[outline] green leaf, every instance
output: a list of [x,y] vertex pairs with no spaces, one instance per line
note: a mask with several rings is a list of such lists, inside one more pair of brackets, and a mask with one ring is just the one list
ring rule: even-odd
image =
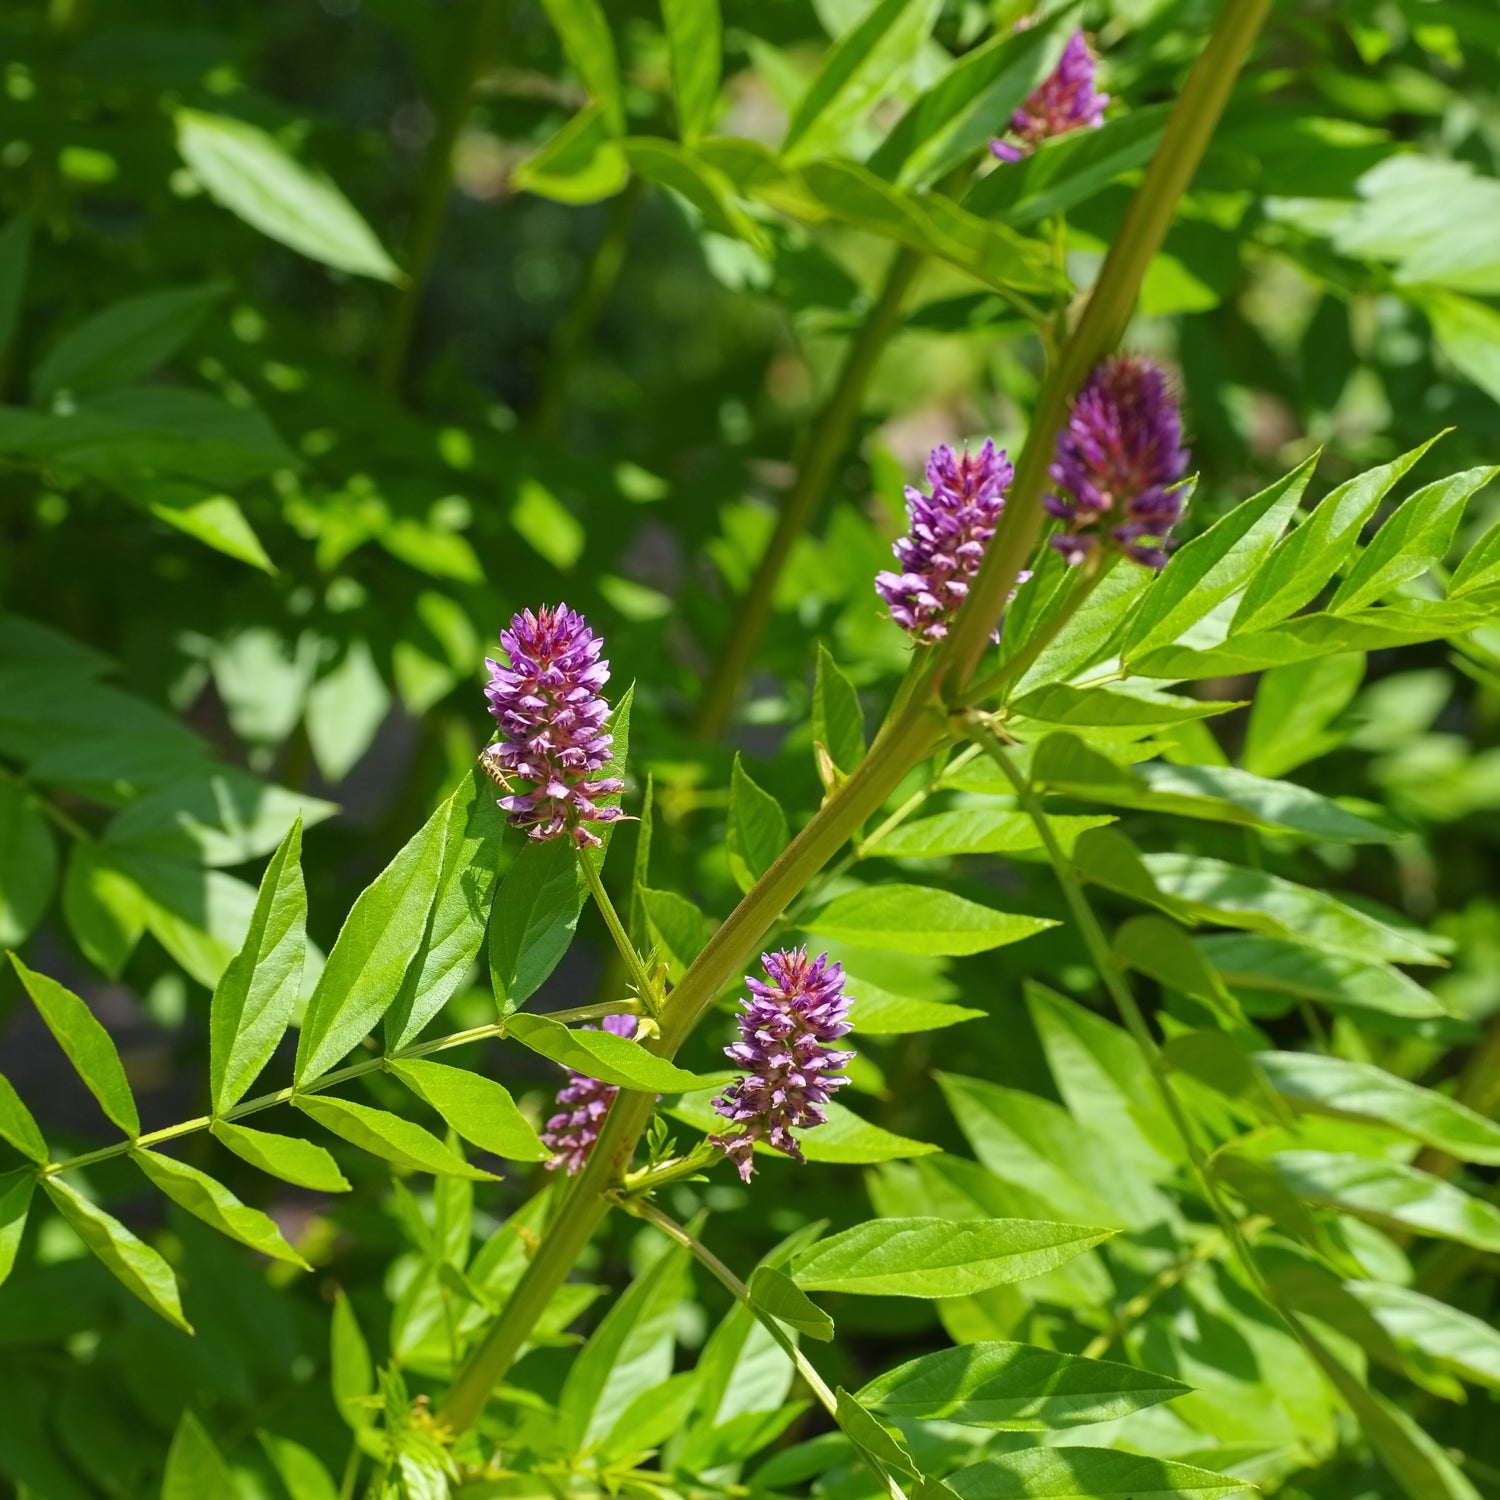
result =
[[[993,853],[1016,853],[1036,850],[1042,846],[1041,836],[1029,814],[980,806],[967,806],[961,809],[937,814],[900,824],[865,846],[866,854],[889,858],[924,858]],[[1089,829],[1104,826],[1114,820],[1108,816],[1050,816],[1047,821],[1065,852],[1070,852],[1078,836]]]
[[1392,1162],[1333,1152],[1313,1151],[1286,1151],[1273,1154],[1265,1163],[1281,1182],[1308,1202],[1386,1225],[1453,1240],[1488,1252],[1500,1251],[1500,1208],[1473,1197],[1439,1177]]
[[61,391],[79,394],[92,389],[130,384],[153,371],[188,342],[209,312],[226,295],[224,286],[211,285],[149,292],[116,302],[96,313],[58,340],[37,363],[31,378],[31,394],[36,404],[47,405]]
[[733,763],[728,823],[725,838],[727,855],[733,877],[742,890],[748,892],[786,846],[790,836],[786,817],[777,800],[757,785],[744,768],[738,752]]
[[1265,673],[1257,690],[1245,738],[1243,761],[1246,771],[1265,777],[1277,777],[1340,746],[1354,727],[1336,722],[1355,695],[1364,676],[1365,656],[1359,653],[1330,655],[1308,663],[1275,668]]
[[1075,843],[1073,861],[1077,872],[1084,880],[1121,893],[1143,903],[1156,906],[1177,918],[1192,920],[1192,909],[1161,890],[1147,866],[1144,857],[1132,841],[1111,826],[1087,831]]
[[1018,941],[1058,924],[1050,920],[1002,912],[939,889],[903,884],[866,887],[838,896],[808,921],[811,928],[824,936],[869,949],[937,955],[960,955],[976,953]]
[[1256,1054],[1256,1060],[1277,1090],[1297,1107],[1310,1112],[1383,1122],[1434,1148],[1463,1160],[1484,1165],[1500,1165],[1500,1125],[1453,1099],[1371,1065],[1318,1054],[1271,1051]]
[[335,1403],[346,1424],[358,1432],[372,1425],[376,1416],[368,1400],[376,1391],[375,1369],[369,1349],[346,1293],[341,1287],[336,1289],[330,1336],[330,1384]]
[[1119,1363],[1089,1359],[1014,1342],[982,1342],[913,1359],[864,1386],[858,1394],[863,1404],[903,1420],[956,1422],[972,1426],[1018,1430],[1042,1430],[1112,1420],[1185,1394],[1191,1389],[1173,1378]]
[[389,1112],[326,1096],[298,1096],[292,1103],[325,1128],[359,1148],[404,1169],[478,1180],[495,1180],[494,1175],[472,1167],[444,1143],[421,1126]]
[[1203,701],[1143,688],[1126,692],[1112,692],[1102,688],[1082,689],[1060,683],[1034,690],[1011,703],[1016,714],[1045,722],[1103,727],[1170,725],[1205,718],[1245,706],[1229,700]]
[[1320,951],[1290,939],[1248,933],[1244,934],[1217,934],[1193,939],[1196,947],[1229,984],[1243,990],[1254,990],[1314,1000],[1333,1007],[1366,1010],[1412,1019],[1432,1019],[1448,1014],[1433,996],[1402,972],[1381,963]]
[[256,1435],[291,1500],[339,1500],[338,1488],[321,1460],[309,1449],[289,1439],[261,1431]]
[[1149,593],[1126,638],[1125,659],[1129,665],[1154,648],[1174,644],[1184,632],[1256,574],[1297,505],[1316,465],[1316,454],[1260,494],[1235,506],[1210,528],[1183,547]]
[[311,1267],[284,1239],[274,1221],[265,1214],[242,1203],[221,1184],[193,1167],[155,1152],[137,1149],[131,1153],[131,1158],[146,1176],[170,1199],[217,1231],[270,1257],[310,1271]]
[[[619,193],[629,180],[629,166],[603,110],[592,104],[573,117],[534,154],[521,163],[511,175],[511,185],[519,191],[528,192],[564,203],[577,205],[596,202]],[[519,502],[511,517],[519,529],[523,518],[529,526],[535,507],[523,512]],[[571,513],[563,512],[569,520],[577,524]],[[526,498],[524,483],[520,497]],[[550,492],[542,491],[550,501]]]
[[213,1135],[230,1150],[247,1162],[270,1175],[314,1191],[334,1193],[348,1191],[350,1186],[331,1155],[322,1147],[306,1139],[256,1130],[217,1119],[210,1127]]
[[80,998],[52,979],[29,969],[12,953],[11,962],[42,1018],[79,1075],[106,1114],[128,1137],[139,1135],[140,1125],[136,1105],[118,1052],[111,1037]]
[[1162,984],[1199,1000],[1238,1025],[1244,1020],[1238,1004],[1220,976],[1183,928],[1163,917],[1152,915],[1139,915],[1128,919],[1116,932],[1112,947],[1122,962]]
[[528,840],[501,882],[490,929],[488,959],[497,999],[504,1014],[523,1004],[545,981],[570,946],[589,890],[570,840],[559,839],[540,842]]
[[9,780],[0,781],[0,946],[19,946],[28,937],[50,903],[56,882],[57,854],[55,841],[34,797],[21,786]]
[[479,957],[493,903],[504,821],[492,792],[493,782],[477,767],[459,785],[446,804],[437,881],[419,951],[406,971],[400,990],[383,1020],[387,1047],[391,1052],[408,1046],[455,993]]
[[840,148],[848,131],[868,109],[902,80],[929,34],[940,9],[939,0],[876,0],[865,16],[834,43],[791,118],[781,153],[790,162],[803,162]]
[[1284,936],[1338,954],[1367,961],[1372,958],[1415,964],[1438,964],[1443,961],[1419,932],[1405,927],[1398,928],[1343,903],[1323,891],[1302,886],[1263,871],[1235,866],[1221,860],[1162,852],[1144,856],[1144,864],[1162,891],[1196,909],[1210,919]]
[[1406,500],[1380,528],[1344,579],[1327,607],[1332,614],[1347,614],[1376,602],[1400,585],[1441,563],[1449,549],[1468,499],[1494,479],[1500,468],[1480,466],[1424,487]]
[[293,160],[270,135],[243,120],[180,108],[175,115],[178,151],[212,198],[259,232],[309,258],[340,270],[391,282],[401,281],[401,274],[363,218],[329,179]]
[[1431,323],[1433,336],[1443,355],[1465,377],[1496,401],[1500,403],[1500,311],[1474,299],[1435,289],[1424,289],[1418,301]]
[[686,147],[660,137],[630,137],[621,142],[621,149],[633,170],[641,177],[679,195],[697,211],[706,230],[742,240],[765,252],[770,248],[764,232],[739,203],[735,184],[723,173]]
[[347,644],[336,664],[313,683],[306,696],[304,725],[316,764],[327,782],[340,783],[368,751],[389,709],[391,697],[366,641],[358,637]]
[[882,1463],[909,1474],[917,1474],[916,1466],[904,1442],[861,1406],[858,1400],[841,1387],[837,1389],[835,1419],[838,1425],[856,1446]]
[[823,645],[819,641],[812,708],[812,733],[815,743],[822,745],[840,771],[850,775],[865,755],[864,715],[855,688]]
[[985,1011],[938,1001],[911,997],[886,990],[863,977],[849,975],[846,988],[851,1007],[849,1018],[856,1032],[865,1035],[899,1035],[940,1029],[987,1015]]
[[1065,1447],[1032,1449],[995,1457],[949,1476],[947,1483],[962,1500],[1184,1500],[1219,1500],[1231,1496],[1249,1496],[1255,1488],[1250,1484],[1184,1464],[1103,1448]]
[[237,501],[226,494],[209,495],[186,505],[150,504],[150,512],[158,519],[211,548],[274,576],[277,570]]
[[[832,1102],[825,1107],[829,1118],[819,1126],[792,1131],[809,1163],[868,1164],[933,1155],[941,1149],[929,1143],[904,1137],[872,1124],[848,1108]],[[685,1094],[664,1113],[708,1134],[723,1130],[723,1118],[714,1111],[706,1093]],[[755,1145],[755,1153],[771,1161],[783,1156],[762,1140]]]
[[722,59],[722,27],[719,0],[661,0],[661,10],[668,40],[671,76],[680,138],[690,145],[711,128],[718,97]]
[[605,12],[597,0],[542,0],[543,6],[560,38],[563,48],[593,100],[599,107],[613,134],[622,134],[625,128],[625,113],[615,49]]
[[674,981],[678,980],[702,949],[709,936],[709,924],[705,913],[691,901],[675,892],[642,889],[640,893],[649,924],[653,946],[659,945],[664,951]]
[[548,1153],[506,1089],[495,1080],[464,1069],[424,1060],[398,1059],[391,1062],[389,1069],[440,1115],[453,1130],[470,1143],[503,1158],[524,1161],[541,1161]]
[[0,352],[4,352],[11,340],[18,322],[27,278],[31,231],[30,221],[25,215],[17,213],[8,220],[0,231]]
[[237,1500],[238,1490],[228,1469],[215,1444],[192,1411],[184,1410],[177,1426],[168,1454],[160,1500]]
[[27,1170],[0,1176],[0,1286],[4,1283],[14,1266],[19,1250],[37,1177]]
[[1344,1283],[1345,1290],[1362,1304],[1397,1345],[1415,1349],[1461,1379],[1492,1389],[1500,1389],[1500,1333],[1493,1325],[1410,1288],[1373,1281],[1355,1280]]
[[798,1255],[792,1263],[792,1279],[805,1290],[935,1298],[967,1295],[1045,1272],[1109,1238],[1114,1230],[1022,1220],[966,1220],[955,1222],[932,1218],[898,1218],[868,1222],[829,1238]]
[[600,1081],[636,1091],[672,1094],[718,1087],[722,1079],[702,1076],[683,1070],[634,1041],[602,1030],[573,1030],[545,1016],[517,1014],[507,1019],[507,1035],[539,1054]]
[[274,1054],[286,1030],[301,991],[306,945],[306,894],[300,864],[302,823],[297,819],[265,869],[245,945],[225,969],[214,991],[210,1013],[210,1079],[213,1108],[217,1114],[237,1104]]
[[109,860],[97,846],[75,845],[70,854],[63,889],[63,910],[69,929],[85,957],[109,978],[117,978],[146,928],[146,901],[137,884]]
[[172,1324],[191,1334],[192,1330],[182,1314],[178,1286],[170,1266],[160,1254],[54,1174],[41,1179],[49,1197],[92,1252],[133,1294]]
[[39,1164],[46,1164],[49,1159],[46,1143],[32,1114],[4,1075],[0,1075],[0,1139],[4,1139],[24,1155]]
[[943,76],[912,103],[867,162],[873,172],[904,187],[924,182],[945,171],[969,151],[987,142],[995,134],[995,122],[1005,120],[1055,64],[1062,43],[1054,21],[1046,20],[1023,31],[998,34],[957,58]]
[[1250,583],[1241,600],[1230,628],[1234,635],[1277,623],[1311,601],[1353,553],[1362,529],[1389,490],[1426,454],[1434,438],[1387,464],[1374,468],[1336,488],[1317,505],[1310,517],[1289,534]]
[[582,555],[586,542],[584,527],[554,494],[536,479],[528,476],[519,484],[516,501],[510,512],[510,521],[517,532],[539,556],[562,572],[570,570]]
[[678,1306],[686,1290],[687,1251],[674,1244],[638,1277],[612,1307],[570,1367],[557,1405],[561,1442],[566,1451],[578,1453],[609,1433],[626,1407],[639,1392],[661,1384],[671,1375]]
[[834,1324],[832,1318],[816,1304],[786,1275],[774,1266],[763,1264],[755,1268],[749,1283],[750,1299],[763,1311],[802,1333],[819,1341],[828,1342],[834,1338]]

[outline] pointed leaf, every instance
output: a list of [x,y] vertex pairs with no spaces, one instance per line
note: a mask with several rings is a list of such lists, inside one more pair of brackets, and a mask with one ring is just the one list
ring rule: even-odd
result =
[[754,1270],[749,1283],[750,1296],[755,1305],[780,1321],[808,1336],[823,1342],[830,1342],[834,1336],[833,1319],[806,1295],[788,1276],[773,1266],[761,1265]]
[[563,48],[593,100],[599,106],[613,133],[622,134],[625,128],[625,112],[614,44],[605,11],[597,0],[542,0],[543,5],[562,42]]
[[960,955],[976,953],[1019,941],[1058,924],[1051,920],[995,910],[943,890],[903,884],[864,887],[838,896],[807,922],[820,935],[869,949],[935,955]]
[[871,1455],[881,1463],[909,1474],[917,1473],[914,1461],[901,1440],[866,1410],[857,1400],[841,1387],[837,1389],[835,1419],[842,1430],[858,1448]]
[[1189,1465],[1102,1448],[1068,1447],[1032,1449],[1000,1456],[950,1475],[947,1482],[962,1500],[1212,1500],[1251,1495],[1255,1486]]
[[502,1014],[519,1007],[542,985],[570,946],[589,891],[572,845],[566,838],[542,842],[528,841],[506,874],[497,895],[488,948],[489,967]]
[[389,1112],[335,1098],[317,1095],[296,1097],[293,1104],[324,1127],[359,1148],[405,1169],[482,1180],[496,1180],[494,1175],[473,1167],[423,1127]]
[[210,1075],[213,1109],[217,1113],[236,1105],[277,1050],[301,992],[306,946],[306,896],[300,864],[302,823],[299,816],[275,852],[263,876],[245,944],[226,968],[214,992],[210,1013]]
[[57,1176],[44,1177],[43,1185],[49,1197],[88,1247],[119,1280],[144,1303],[183,1331],[193,1332],[182,1313],[178,1286],[171,1268],[162,1256],[119,1222],[95,1206]]
[[215,1444],[191,1410],[185,1410],[180,1419],[168,1453],[160,1500],[236,1500],[238,1492],[230,1473]]
[[812,734],[815,742],[822,745],[838,768],[847,775],[852,772],[863,758],[865,751],[864,715],[854,686],[820,641],[818,647],[812,711]]
[[36,1181],[35,1175],[27,1170],[0,1176],[0,1286],[5,1282],[15,1263],[24,1231],[28,1212]]
[[0,783],[0,945],[19,946],[28,937],[51,902],[56,881],[57,853],[55,840],[32,795],[24,787],[7,780]]
[[345,1192],[350,1188],[333,1157],[322,1147],[306,1139],[256,1130],[217,1119],[210,1127],[213,1135],[231,1151],[263,1172],[308,1189],[323,1192]]
[[661,0],[661,8],[667,36],[674,98],[680,138],[691,145],[711,127],[718,97],[722,59],[722,27],[719,0]]
[[602,1082],[642,1092],[672,1094],[719,1087],[723,1078],[701,1076],[679,1068],[636,1042],[601,1030],[571,1029],[545,1016],[517,1014],[507,1020],[507,1035],[545,1057]]
[[1344,1283],[1345,1290],[1364,1306],[1396,1344],[1412,1347],[1461,1379],[1495,1390],[1500,1388],[1500,1332],[1492,1324],[1407,1287],[1372,1281],[1355,1280]]
[[345,1291],[340,1288],[336,1291],[330,1338],[330,1383],[335,1402],[346,1423],[357,1432],[373,1424],[376,1412],[366,1403],[376,1390],[375,1369],[369,1349]]
[[[863,847],[867,854],[893,858],[922,858],[991,853],[1018,853],[1042,848],[1041,836],[1029,814],[1009,810],[972,806],[904,822]],[[1078,836],[1092,828],[1104,826],[1114,820],[1107,816],[1053,815],[1047,820],[1065,853],[1070,852]]]
[[[869,1164],[936,1154],[940,1147],[893,1133],[866,1120],[852,1110],[835,1102],[824,1106],[828,1117],[822,1125],[793,1131],[807,1161],[846,1164]],[[725,1123],[702,1092],[683,1095],[677,1103],[663,1112],[706,1133],[718,1133]],[[754,1152],[768,1160],[787,1159],[766,1142],[758,1141]]]
[[138,1112],[117,1049],[107,1032],[79,997],[51,978],[30,970],[12,953],[13,966],[45,1022],[81,1078],[109,1118],[127,1135],[133,1137],[140,1131]]
[[321,1460],[309,1449],[289,1439],[261,1431],[257,1435],[264,1451],[292,1500],[339,1500],[338,1488]]
[[509,1092],[495,1080],[464,1069],[424,1060],[407,1059],[391,1061],[390,1070],[437,1112],[454,1131],[470,1143],[503,1158],[524,1161],[544,1160],[548,1152],[515,1104]]
[[6,1078],[0,1074],[0,1139],[4,1139],[24,1155],[39,1164],[46,1164],[49,1158],[46,1143],[32,1114]]
[[744,768],[741,756],[737,753],[733,764],[728,825],[725,838],[731,873],[742,890],[748,892],[786,846],[790,836],[786,816],[777,800],[757,785]]

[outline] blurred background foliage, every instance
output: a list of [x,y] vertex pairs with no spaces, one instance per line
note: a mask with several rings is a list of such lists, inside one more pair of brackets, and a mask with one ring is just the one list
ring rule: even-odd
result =
[[[618,692],[634,679],[633,786],[655,785],[651,881],[721,918],[737,898],[722,839],[733,750],[796,818],[819,803],[808,718],[816,640],[879,702],[906,658],[871,589],[929,447],[976,436],[1018,446],[1041,366],[1032,330],[992,291],[941,257],[924,258],[808,533],[797,542],[730,738],[704,744],[689,721],[849,343],[878,294],[895,247],[851,223],[755,209],[749,235],[595,150],[558,164],[554,138],[589,99],[536,0],[225,0],[213,5],[12,0],[0,14],[0,907],[0,937],[79,988],[122,1043],[148,1128],[201,1110],[207,990],[238,943],[261,864],[300,805],[314,940],[326,951],[351,903],[485,743],[481,659],[512,610],[565,597],[606,635]],[[1500,446],[1500,13],[1484,0],[1289,0],[1281,5],[1147,283],[1131,339],[1178,370],[1199,481],[1189,532],[1321,447],[1315,495],[1450,428],[1413,481],[1492,460]],[[167,1224],[199,1335],[189,1342],[132,1303],[57,1220],[46,1221],[0,1299],[0,1486],[54,1500],[146,1494],[183,1406],[210,1420],[249,1494],[278,1494],[250,1435],[269,1425],[340,1461],[326,1368],[332,1288],[345,1287],[379,1352],[417,1253],[383,1168],[355,1160],[355,1194],[337,1201],[284,1189],[270,1206],[320,1274],[245,1276],[241,1256],[180,1215]],[[1421,1020],[1262,1005],[1259,1020],[1282,1048],[1318,1041],[1416,1073],[1479,1047],[1500,1001],[1500,630],[1445,644],[1291,670],[1191,749],[1387,808],[1403,832],[1393,852],[1315,851],[1341,886],[1434,926],[1455,957],[1432,987],[1453,1014]],[[1221,1277],[1205,1276],[1148,1335],[1205,1391],[1178,1446],[1276,1452],[1257,1476],[1327,1500],[1395,1494],[1304,1389],[1301,1356]],[[1020,977],[1086,995],[1095,981],[1062,927],[1026,947],[901,974],[905,994],[983,1013],[960,1030],[871,1040],[857,1066],[858,1108],[891,1130],[962,1150],[932,1066],[1056,1095]],[[827,47],[869,9],[863,0],[727,0],[716,133],[777,145]],[[1096,39],[1114,117],[1166,106],[1216,9],[1204,0],[1125,0],[1073,10]],[[718,1179],[702,1193],[749,1254],[820,1216],[844,1223],[869,1211],[860,1171],[768,1163],[753,1195]],[[56,1141],[86,1150],[101,1128],[7,973],[0,980],[0,1051]],[[841,148],[863,158],[953,55],[1014,24],[1020,5],[951,0],[905,72]],[[631,133],[676,136],[666,41],[654,4],[608,5]],[[847,1387],[944,1340],[928,1304],[848,1299],[838,1308]],[[1010,1293],[941,1316],[1074,1349],[1103,1313],[1083,1274],[1034,1304]],[[1126,142],[1068,207],[1065,262],[1086,285],[1145,160]],[[1500,1492],[1500,1428],[1482,1391],[1469,1406],[1424,1396],[1422,1418]],[[589,919],[541,1005],[585,1005],[619,982]],[[236,150],[272,153],[289,195],[267,225],[214,179]],[[1145,846],[1244,857],[1238,832],[1137,817],[1126,826]],[[540,1117],[556,1080],[533,1055],[493,1045],[468,1061],[499,1073]],[[480,1194],[476,1232],[489,1232],[542,1178],[518,1167]],[[1005,878],[1012,910],[1054,911],[1050,886],[958,863],[954,888]],[[588,1279],[619,1285],[632,1265],[633,1224],[616,1224]],[[722,1305],[709,1286],[680,1308],[677,1334],[690,1359]],[[158,1212],[121,1169],[95,1185],[138,1223]],[[479,980],[449,1003],[454,1028],[491,1019],[492,998]],[[555,1393],[565,1354],[541,1347],[520,1378]],[[1449,1293],[1479,1317],[1493,1317],[1493,1283],[1477,1278]],[[875,1201],[897,1202],[912,1166],[876,1173]],[[1471,506],[1464,538],[1500,517],[1494,492]]]

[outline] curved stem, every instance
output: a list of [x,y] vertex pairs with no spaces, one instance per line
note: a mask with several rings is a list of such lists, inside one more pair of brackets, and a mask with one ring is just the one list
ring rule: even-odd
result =
[[880,356],[899,323],[904,299],[925,258],[919,251],[904,247],[895,254],[878,298],[845,355],[833,391],[811,425],[792,489],[786,495],[771,539],[725,638],[695,718],[694,731],[705,740],[723,736],[741,682],[752,663],[771,614],[776,587],[793,549],[827,493],[836,466],[846,450],[857,421],[867,383]]

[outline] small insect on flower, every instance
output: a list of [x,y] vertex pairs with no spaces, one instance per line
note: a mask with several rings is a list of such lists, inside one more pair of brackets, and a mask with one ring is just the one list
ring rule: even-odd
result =
[[1168,533],[1180,519],[1185,501],[1181,490],[1171,488],[1186,474],[1190,454],[1183,448],[1180,415],[1163,370],[1148,358],[1124,353],[1102,362],[1073,401],[1071,413],[1057,439],[1056,460],[1048,472],[1062,493],[1045,495],[1043,505],[1066,524],[1066,530],[1050,540],[1070,564],[1082,562],[1099,544],[1103,526],[1110,525],[1106,536],[1124,555],[1145,566],[1161,569],[1167,562]]
[[708,1138],[733,1160],[742,1179],[748,1183],[754,1172],[753,1147],[760,1140],[801,1162],[805,1157],[791,1130],[825,1124],[831,1094],[850,1080],[839,1072],[856,1054],[830,1046],[852,1029],[847,1020],[849,999],[843,992],[843,969],[824,955],[810,960],[805,947],[762,955],[762,965],[770,983],[746,976],[751,997],[741,1002],[746,1013],[738,1019],[741,1040],[724,1050],[748,1074],[728,1085],[712,1106],[736,1128]]
[[[545,1164],[549,1170],[564,1169],[570,1177],[582,1169],[597,1139],[604,1120],[619,1091],[617,1086],[604,1083],[569,1067],[569,1081],[556,1096],[558,1111],[548,1120],[540,1139],[554,1154]],[[632,1015],[615,1015],[602,1018],[603,1030],[627,1039],[634,1038],[637,1021]]]
[[878,573],[875,586],[894,620],[918,642],[931,643],[945,638],[952,618],[966,597],[1004,507],[1004,493],[1014,473],[1005,451],[987,440],[976,455],[965,450],[961,458],[945,444],[932,451],[926,473],[933,492],[930,497],[910,485],[905,489],[910,532],[895,543],[892,549],[903,571]]
[[[618,806],[599,806],[599,799],[622,791],[620,778],[596,775],[610,764],[613,736],[604,729],[610,708],[601,691],[609,676],[608,662],[600,659],[603,643],[580,614],[562,605],[517,613],[499,639],[510,660],[506,666],[487,659],[491,679],[485,692],[503,738],[480,754],[481,768],[510,794],[498,800],[513,825],[528,829],[530,838],[544,840],[567,835],[582,849],[603,842],[588,824],[609,823],[624,817]],[[529,791],[514,791],[512,777],[532,785]]]
[[1110,96],[1096,91],[1096,60],[1081,29],[1073,31],[1055,68],[1011,116],[1010,132],[1019,143],[1000,139],[992,140],[990,150],[1001,161],[1015,162],[1030,154],[1043,140],[1100,125]]

